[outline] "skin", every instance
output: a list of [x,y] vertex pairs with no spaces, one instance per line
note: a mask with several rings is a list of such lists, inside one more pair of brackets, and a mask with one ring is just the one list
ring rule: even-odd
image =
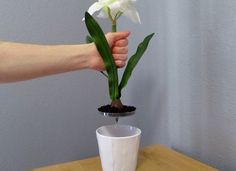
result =
[[[100,71],[104,71],[104,64],[101,57],[98,52],[94,43],[87,44],[71,45],[40,45],[19,43],[9,42],[0,42],[0,83],[6,83],[27,80],[50,75],[79,70],[84,69],[88,69]],[[111,47],[115,62],[118,68],[124,67],[126,63],[128,50],[128,40],[129,32],[118,32],[114,33],[107,33],[106,38],[110,47]]]

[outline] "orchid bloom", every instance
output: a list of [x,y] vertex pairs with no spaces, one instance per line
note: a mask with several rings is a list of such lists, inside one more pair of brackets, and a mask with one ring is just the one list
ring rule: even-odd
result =
[[141,23],[138,11],[136,10],[135,5],[136,0],[98,0],[98,2],[96,2],[90,6],[89,10],[88,8],[88,14],[89,12],[92,16],[95,12],[100,11],[98,17],[105,18],[109,17],[113,22],[117,22],[115,21],[123,14],[129,18],[134,22],[137,23]]

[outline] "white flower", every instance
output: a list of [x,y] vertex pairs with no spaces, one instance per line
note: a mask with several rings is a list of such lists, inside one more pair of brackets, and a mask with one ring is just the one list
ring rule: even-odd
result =
[[88,12],[91,14],[89,15],[93,15],[95,12],[100,11],[98,17],[107,18],[108,16],[108,8],[110,9],[111,15],[113,19],[116,19],[117,14],[121,13],[128,17],[129,18],[134,22],[137,23],[141,23],[138,11],[136,10],[135,5],[136,0],[98,0],[98,2],[96,2],[89,7]]

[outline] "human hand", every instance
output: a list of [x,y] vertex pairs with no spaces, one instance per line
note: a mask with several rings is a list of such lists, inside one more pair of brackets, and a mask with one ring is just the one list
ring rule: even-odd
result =
[[[130,32],[125,31],[127,32],[114,32],[108,33],[106,34],[106,38],[110,47],[111,48],[115,63],[118,68],[121,68],[125,66],[128,54],[128,37],[130,33]],[[100,71],[106,70],[105,69],[105,68],[102,58],[97,50],[95,46],[95,51],[96,51],[93,56],[93,57],[90,68]],[[94,44],[92,45],[96,46]]]

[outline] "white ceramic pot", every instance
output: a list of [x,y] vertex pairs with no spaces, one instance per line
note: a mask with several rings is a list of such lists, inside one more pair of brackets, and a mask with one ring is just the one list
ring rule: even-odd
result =
[[117,125],[113,125],[103,126],[97,129],[96,132],[99,150],[103,171],[134,171],[136,170],[138,155],[139,146],[141,133],[141,130],[135,127],[126,125],[122,125],[116,124]]

